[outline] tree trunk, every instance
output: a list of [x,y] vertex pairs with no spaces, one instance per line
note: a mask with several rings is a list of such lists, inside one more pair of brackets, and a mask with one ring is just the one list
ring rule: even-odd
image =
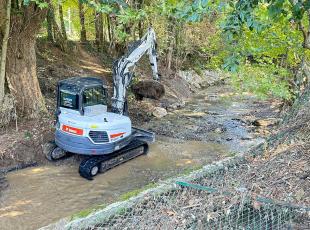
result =
[[103,45],[103,22],[102,13],[99,12],[95,12],[95,30],[96,34],[95,32],[96,37],[95,42],[96,40],[96,44],[98,51],[102,49]]
[[18,114],[30,118],[39,118],[42,112],[46,112],[46,109],[43,96],[42,96],[36,72],[36,55],[35,50],[36,36],[46,15],[47,10],[42,10],[33,3],[28,6],[22,6],[23,14],[15,14],[11,16],[12,25],[10,33],[10,39],[8,45],[10,52],[7,53],[6,78],[7,79],[10,92],[16,100],[16,105]]
[[170,70],[171,70],[171,68],[173,56],[175,44],[175,39],[177,39],[173,36],[175,36],[175,27],[174,20],[172,18],[168,18],[168,50],[166,60],[167,69]]
[[50,2],[48,12],[48,17],[51,22],[52,30],[52,35],[54,44],[59,47],[62,51],[67,52],[67,41],[66,37],[63,36],[63,33],[59,27],[56,21],[55,17],[54,8],[52,4]]
[[54,42],[53,31],[53,12],[51,8],[49,8],[47,14],[47,28],[48,40],[52,42]]
[[72,35],[72,27],[71,14],[71,10],[72,9],[68,8],[68,29],[69,35]]
[[111,44],[112,40],[112,35],[111,26],[111,22],[109,14],[107,14],[106,18],[107,18],[108,32],[109,41]]
[[85,16],[83,3],[80,0],[79,2],[79,11],[80,23],[81,29],[80,34],[80,38],[81,42],[86,42],[87,40],[86,34],[85,21]]
[[99,19],[100,17],[99,24],[100,33],[99,36],[99,40],[101,48],[103,47],[104,40],[104,36],[103,23],[103,14],[101,13],[99,13]]
[[14,9],[19,10],[19,5],[18,0],[12,0],[11,3],[11,8]]
[[[139,20],[138,25],[139,34],[139,38],[141,39],[143,35],[143,27],[142,22],[143,21]],[[140,10],[142,9],[144,0],[138,0],[138,9]]]
[[59,5],[58,3],[59,14],[61,26],[62,35],[65,40],[67,41],[67,37],[65,25],[64,21],[63,12],[62,3],[60,3]]
[[174,41],[175,65],[175,69],[179,69],[180,65],[181,67],[182,54],[183,54],[187,53],[179,46],[182,44],[182,34],[184,26],[185,25],[181,22],[176,22],[175,25],[174,33],[175,33],[174,37],[175,43]]
[[99,14],[96,10],[94,13],[94,17],[95,31],[95,43],[97,47],[98,50],[99,48],[99,33],[100,35],[99,26]]
[[7,50],[9,37],[10,27],[11,4],[11,0],[7,0],[6,14],[6,18],[5,29],[2,43],[1,52],[0,72],[0,103],[2,103],[4,98],[5,92],[5,74],[7,55]]

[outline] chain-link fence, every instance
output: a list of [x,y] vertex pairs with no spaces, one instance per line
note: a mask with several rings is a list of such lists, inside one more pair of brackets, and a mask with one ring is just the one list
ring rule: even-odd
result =
[[[89,217],[71,222],[67,227],[74,229],[77,227],[84,229],[310,229],[310,208],[300,202],[292,202],[286,203],[283,201],[268,199],[268,193],[259,192],[259,191],[272,190],[272,186],[267,181],[261,180],[253,180],[253,169],[243,157],[233,159],[207,166],[200,170],[194,172],[188,176],[170,180],[162,183],[157,187],[144,192],[124,202],[116,203],[109,206],[105,209],[92,214]],[[282,192],[281,186],[278,186],[278,191]],[[305,186],[308,186],[309,180],[307,180]],[[271,183],[277,183],[277,180]],[[262,173],[259,178],[263,177]],[[254,169],[259,172],[259,169]]]
[[[147,199],[144,202],[140,203],[129,209],[120,210],[120,212],[104,220],[100,223],[88,229],[258,229],[309,229],[310,225],[305,208],[284,207],[276,204],[265,203],[264,201],[252,203],[244,197],[239,197],[238,201],[234,204],[225,203],[227,198],[219,196],[210,195],[205,191],[201,191],[191,188],[187,188],[167,193],[161,196]],[[223,205],[217,204],[216,206],[213,199],[220,199]]]

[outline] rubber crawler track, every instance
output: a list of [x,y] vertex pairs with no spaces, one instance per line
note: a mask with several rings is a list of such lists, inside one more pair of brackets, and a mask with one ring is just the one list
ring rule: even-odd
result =
[[[93,180],[93,176],[91,174],[91,170],[94,166],[98,165],[100,169],[101,172],[104,172],[120,164],[122,164],[140,155],[145,154],[147,153],[148,149],[148,145],[146,142],[136,139],[135,139],[128,145],[120,150],[116,151],[116,152],[106,155],[98,156],[94,156],[86,159],[81,162],[79,168],[79,175],[89,180]],[[141,148],[142,147],[144,148],[142,153],[139,153],[133,151],[136,149]],[[103,163],[108,166],[102,170],[100,165]]]

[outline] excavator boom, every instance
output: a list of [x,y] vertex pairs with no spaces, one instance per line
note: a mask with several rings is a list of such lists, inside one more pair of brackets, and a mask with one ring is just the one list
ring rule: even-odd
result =
[[113,76],[114,90],[112,100],[112,112],[120,114],[124,114],[124,105],[126,98],[126,91],[129,85],[132,80],[133,74],[131,71],[131,69],[141,58],[145,53],[148,53],[152,69],[153,75],[153,80],[159,80],[159,76],[157,66],[156,38],[154,30],[151,28],[149,28],[146,34],[139,40],[133,43],[133,45],[129,48],[127,53],[119,59],[114,62],[113,67]]

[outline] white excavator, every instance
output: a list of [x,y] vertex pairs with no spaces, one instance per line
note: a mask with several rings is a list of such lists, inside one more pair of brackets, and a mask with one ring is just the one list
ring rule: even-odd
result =
[[81,163],[79,167],[79,172],[81,176],[87,179],[91,179],[100,172],[104,172],[114,167],[138,156],[147,153],[148,149],[148,143],[155,141],[155,134],[148,131],[132,127],[131,121],[128,115],[128,109],[126,97],[126,91],[132,81],[133,75],[132,69],[145,53],[148,53],[152,69],[154,80],[159,81],[159,76],[157,66],[156,39],[154,30],[150,27],[146,34],[139,40],[133,43],[129,48],[127,53],[113,63],[113,93],[111,111],[108,110],[107,101],[108,97],[107,90],[107,86],[103,80],[95,77],[76,77],[63,80],[58,82],[57,91],[57,98],[56,121],[55,141],[47,143],[44,148],[44,153],[49,160],[54,161],[73,153],[73,154],[88,155]]

